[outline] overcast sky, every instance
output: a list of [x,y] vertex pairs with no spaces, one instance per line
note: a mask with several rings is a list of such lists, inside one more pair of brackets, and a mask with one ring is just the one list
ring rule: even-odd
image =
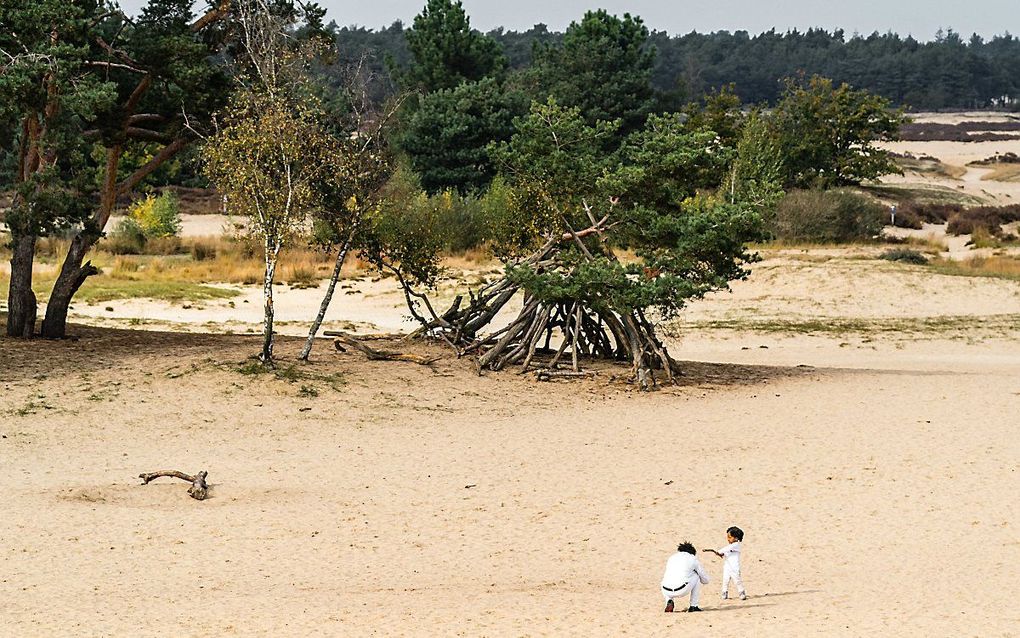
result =
[[[475,28],[485,31],[500,26],[513,30],[525,30],[537,23],[546,23],[551,30],[561,31],[590,8],[603,8],[615,14],[629,13],[641,16],[649,28],[677,34],[691,31],[742,30],[757,33],[774,28],[781,31],[813,27],[842,28],[849,34],[893,31],[922,40],[930,40],[939,28],[951,28],[965,36],[975,32],[986,37],[1007,32],[1020,34],[1020,0],[709,0],[462,0]],[[397,19],[409,24],[425,3],[421,0],[319,0],[328,10],[328,17],[341,25],[359,25],[374,28],[387,26]],[[146,0],[121,0],[122,6],[134,13]]]

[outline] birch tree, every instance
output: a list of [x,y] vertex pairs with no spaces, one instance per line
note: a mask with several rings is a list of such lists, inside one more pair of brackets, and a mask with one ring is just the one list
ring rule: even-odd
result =
[[290,36],[293,16],[276,15],[267,0],[242,0],[237,3],[235,23],[239,41],[237,89],[223,117],[222,126],[202,147],[206,175],[225,198],[230,211],[249,218],[251,232],[260,239],[264,250],[264,271],[263,286],[264,308],[263,344],[260,357],[264,365],[273,366],[274,322],[275,317],[273,287],[281,250],[286,242],[310,213],[320,207],[329,183],[335,177],[329,169],[329,159],[339,152],[334,140],[321,126],[325,119],[320,101],[313,96],[306,70],[313,52]]

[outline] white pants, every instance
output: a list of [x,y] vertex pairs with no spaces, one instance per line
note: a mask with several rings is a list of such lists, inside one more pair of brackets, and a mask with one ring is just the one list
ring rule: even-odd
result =
[[727,595],[730,580],[732,579],[736,585],[738,593],[744,594],[745,590],[741,578],[739,568],[735,569],[732,569],[724,565],[722,583],[722,593]]
[[671,591],[667,590],[665,585],[662,586],[662,593],[665,600],[678,599],[690,595],[690,602],[689,606],[697,607],[700,600],[700,594],[702,585],[698,576],[694,574],[690,580],[679,589],[675,591]]

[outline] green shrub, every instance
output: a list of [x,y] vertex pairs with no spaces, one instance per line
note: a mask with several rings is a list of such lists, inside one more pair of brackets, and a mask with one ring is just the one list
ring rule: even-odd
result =
[[438,203],[440,196],[430,197],[422,191],[415,175],[407,170],[398,170],[383,188],[381,205],[367,215],[358,238],[358,250],[360,257],[378,268],[397,268],[411,283],[433,287],[441,274],[440,254],[444,245],[444,239],[440,233],[440,213]]
[[480,247],[487,239],[487,223],[484,209],[479,199],[471,195],[460,195],[453,191],[446,191],[430,198],[438,214],[438,231],[444,242],[444,249],[450,253],[461,253]]
[[170,237],[178,236],[181,230],[181,221],[177,196],[171,192],[167,192],[155,197],[147,195],[145,199],[134,203],[129,209],[129,216],[137,222],[147,238]]
[[908,249],[894,249],[884,252],[879,258],[884,260],[900,262],[918,265],[924,265],[928,263],[928,258],[916,250]]
[[777,239],[793,241],[842,242],[868,240],[878,235],[888,217],[888,211],[884,206],[861,195],[844,191],[795,190],[788,193],[778,204],[772,230]]
[[106,250],[115,255],[140,254],[144,251],[146,243],[146,235],[136,220],[129,217],[121,220],[113,231],[109,233],[104,243]]

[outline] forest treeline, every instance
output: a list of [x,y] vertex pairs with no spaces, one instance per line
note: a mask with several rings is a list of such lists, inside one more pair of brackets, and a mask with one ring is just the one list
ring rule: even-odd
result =
[[[819,75],[882,95],[896,104],[919,110],[990,108],[1020,109],[1020,39],[1008,33],[986,40],[976,34],[967,39],[953,31],[939,32],[933,40],[925,42],[893,33],[848,36],[844,31],[810,30],[779,32],[774,29],[754,36],[745,31],[671,35],[662,31],[651,31],[646,46],[654,52],[651,81],[656,90],[681,102],[733,83],[737,95],[746,103],[774,103],[783,92],[782,79],[799,75]],[[396,90],[387,59],[402,67],[411,61],[404,34],[410,29],[398,21],[380,30],[329,25],[341,53],[352,61],[364,57],[376,77],[375,94],[379,99]],[[511,70],[524,70],[532,64],[534,47],[562,45],[564,35],[539,24],[524,32],[497,29],[487,33],[502,49]]]

